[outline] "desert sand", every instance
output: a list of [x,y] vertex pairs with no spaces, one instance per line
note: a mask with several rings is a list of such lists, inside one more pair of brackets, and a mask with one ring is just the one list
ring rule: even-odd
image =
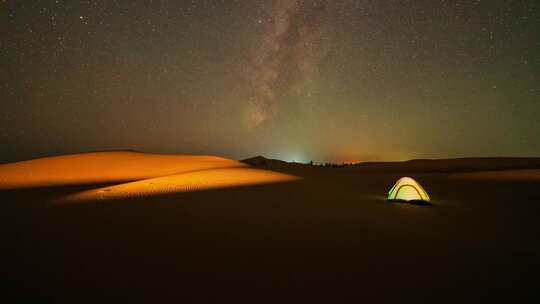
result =
[[204,169],[180,174],[176,174],[153,178],[140,180],[135,182],[126,183],[85,191],[64,197],[58,201],[62,203],[81,202],[89,202],[101,200],[140,198],[169,194],[235,187],[282,182],[288,182],[300,179],[294,176],[265,170],[259,170],[239,167],[233,168]]
[[0,165],[0,189],[27,188],[74,185],[79,184],[112,183],[131,181],[208,169],[245,167],[246,165],[240,162],[213,156],[171,155],[148,154],[144,153],[118,151],[120,152],[101,152],[85,153],[44,158],[8,164]]
[[[507,299],[512,302],[533,301],[538,293],[537,274],[540,269],[540,183],[537,177],[537,159],[493,159],[430,161],[428,166],[410,167],[410,163],[326,168],[268,160],[244,163],[215,157],[139,155],[122,152],[97,156],[93,153],[0,165],[0,207],[2,239],[2,273],[7,280],[4,295],[47,302],[90,302],[98,300],[161,302],[172,299],[184,303],[335,303],[367,301],[372,302],[482,302]],[[425,188],[432,200],[429,206],[387,202],[384,195],[401,176],[411,176]]]
[[540,169],[524,169],[520,170],[511,170],[489,171],[468,172],[451,174],[451,177],[461,179],[466,179],[502,181],[533,181],[540,182]]

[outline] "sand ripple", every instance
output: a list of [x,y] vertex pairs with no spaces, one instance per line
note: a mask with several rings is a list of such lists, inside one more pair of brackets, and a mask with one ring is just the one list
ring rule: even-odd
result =
[[284,182],[298,180],[299,178],[294,176],[270,171],[247,168],[225,168],[223,169],[213,169],[161,177],[149,179],[90,190],[74,194],[63,198],[60,202],[77,202],[103,200],[140,198],[150,196],[199,191],[204,190],[272,183]]

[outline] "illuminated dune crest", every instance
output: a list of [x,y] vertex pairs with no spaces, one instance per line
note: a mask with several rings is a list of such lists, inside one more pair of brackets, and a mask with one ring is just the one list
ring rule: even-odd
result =
[[117,184],[108,187],[93,189],[63,197],[59,201],[87,201],[109,199],[123,199],[184,192],[282,182],[297,180],[297,177],[270,171],[252,169],[246,164],[236,161],[219,157],[210,156],[166,155],[148,154],[133,152],[97,152],[53,157],[0,165],[0,189],[9,189],[60,186],[82,184]]
[[59,202],[73,202],[92,201],[114,199],[125,199],[177,193],[215,189],[244,186],[284,182],[298,180],[299,178],[294,176],[270,171],[247,168],[227,168],[223,169],[213,169],[175,175],[160,177],[95,189],[90,190],[74,194],[64,198]]
[[246,167],[243,163],[225,158],[210,156],[173,155],[163,155],[132,152],[95,152],[43,158],[32,160],[0,165],[0,189],[7,189],[86,184],[127,182],[162,176],[217,168]]

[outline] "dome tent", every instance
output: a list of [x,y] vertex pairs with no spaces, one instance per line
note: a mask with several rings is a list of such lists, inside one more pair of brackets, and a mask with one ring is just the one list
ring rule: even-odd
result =
[[412,178],[408,177],[403,177],[397,181],[388,193],[387,199],[391,201],[397,200],[398,201],[419,201],[430,202],[430,199],[427,193],[422,187],[419,183]]

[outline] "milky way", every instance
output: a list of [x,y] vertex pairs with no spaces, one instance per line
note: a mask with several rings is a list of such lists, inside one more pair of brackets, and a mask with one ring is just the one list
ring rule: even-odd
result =
[[474,156],[540,156],[540,43],[540,2],[536,0],[436,0],[245,0],[63,1],[33,0],[29,1],[0,1],[0,162],[28,159],[41,156],[99,150],[130,149],[159,153],[212,154],[238,159],[260,155],[289,160],[318,161],[399,160],[405,159]]
[[249,126],[256,127],[278,114],[280,100],[284,100],[286,94],[292,93],[301,95],[310,94],[306,89],[318,74],[319,63],[324,60],[332,44],[334,36],[333,26],[338,6],[335,1],[277,0],[274,4],[269,17],[266,21],[266,29],[259,47],[253,52],[252,67],[250,74],[250,82],[252,90],[252,95],[249,99]]

